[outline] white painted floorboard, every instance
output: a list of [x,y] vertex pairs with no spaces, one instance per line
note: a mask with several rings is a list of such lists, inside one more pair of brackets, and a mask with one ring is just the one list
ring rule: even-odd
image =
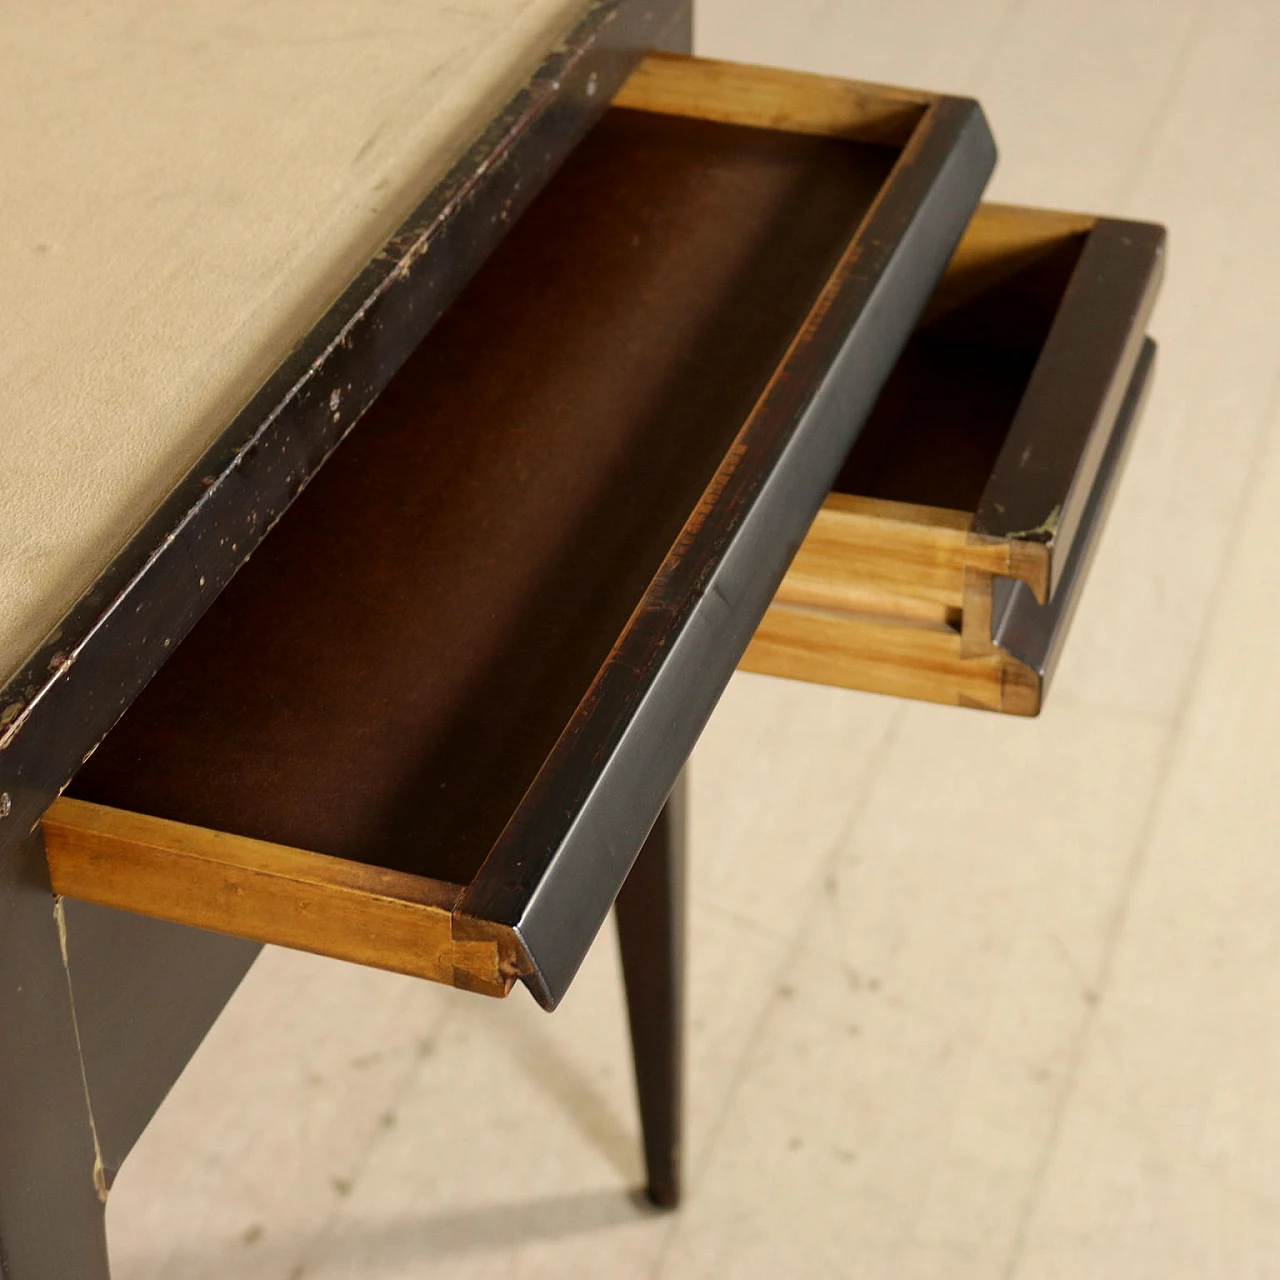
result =
[[1031,723],[738,676],[693,760],[689,1187],[684,1209],[662,1217],[634,1203],[640,1167],[615,943],[607,930],[561,1011],[547,1019],[522,994],[499,1004],[311,957],[271,951],[255,969],[122,1171],[107,1213],[119,1280],[483,1277],[854,1277],[869,1280],[1266,1277],[1280,1274],[1280,516],[1280,75],[1280,6],[1269,0],[789,0],[702,0],[696,37],[700,52],[978,95],[1002,148],[994,198],[1154,218],[1170,225],[1169,272],[1152,330],[1162,345],[1156,386],[1046,715]]

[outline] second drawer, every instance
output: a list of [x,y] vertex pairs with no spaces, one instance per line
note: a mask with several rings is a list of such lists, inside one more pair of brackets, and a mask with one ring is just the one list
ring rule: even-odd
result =
[[979,209],[743,659],[746,670],[913,698],[1026,715],[1039,711],[1123,463],[1155,352],[1144,330],[1160,277],[1165,233],[1156,225],[986,204]]

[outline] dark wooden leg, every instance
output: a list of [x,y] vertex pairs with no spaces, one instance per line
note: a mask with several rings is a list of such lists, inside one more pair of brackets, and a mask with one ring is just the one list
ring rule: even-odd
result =
[[[676,1207],[681,1192],[684,954],[685,839],[685,777],[682,773],[637,859],[615,905],[645,1152],[648,1199],[662,1208]],[[693,40],[693,4],[691,0],[657,47],[672,52],[691,53]]]
[[0,1270],[5,1280],[109,1280],[104,1217],[105,1184],[96,1154],[67,979],[42,844],[38,832],[0,857]]
[[648,1199],[660,1207],[673,1207],[679,1202],[682,1128],[682,1083],[684,964],[685,826],[685,780],[682,774],[642,849],[617,900],[616,913],[646,1159]]

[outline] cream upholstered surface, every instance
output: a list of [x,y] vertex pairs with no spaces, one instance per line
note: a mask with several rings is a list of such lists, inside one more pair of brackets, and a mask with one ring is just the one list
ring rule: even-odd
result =
[[269,3],[199,0],[160,5],[141,0],[27,0],[7,5],[0,26],[0,173],[0,682],[12,674],[268,374],[585,8],[585,0],[280,0]]

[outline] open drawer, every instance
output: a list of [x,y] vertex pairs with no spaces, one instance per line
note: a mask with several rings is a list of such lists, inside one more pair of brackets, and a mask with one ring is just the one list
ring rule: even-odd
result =
[[1155,354],[1144,328],[1160,281],[1164,232],[1153,225],[986,204],[975,215],[926,311],[848,457],[741,664],[747,670],[914,698],[1026,715],[1038,713],[1119,475]]
[[663,55],[645,63],[365,417],[46,814],[43,830],[56,893],[501,994],[521,978],[548,1007],[559,1000],[609,909],[724,684],[735,667],[976,204],[995,155],[976,103]]

